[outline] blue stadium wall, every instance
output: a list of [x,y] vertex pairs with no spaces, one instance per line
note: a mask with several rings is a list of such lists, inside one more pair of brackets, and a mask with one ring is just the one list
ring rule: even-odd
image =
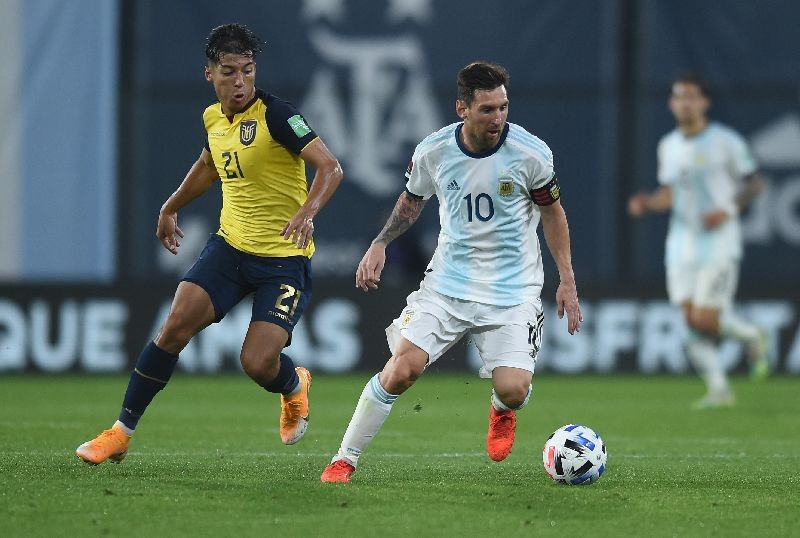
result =
[[[168,311],[175,284],[143,284],[123,286],[24,286],[2,289],[0,312],[0,373],[27,372],[60,373],[73,372],[116,373],[129,371],[142,347],[153,338]],[[585,373],[641,372],[648,374],[679,374],[692,372],[682,349],[684,327],[678,310],[667,303],[658,289],[595,289],[583,288],[582,307],[586,321],[581,332],[569,336],[565,321],[557,318],[551,289],[544,294],[545,331],[536,372]],[[315,287],[311,305],[293,334],[293,341],[287,352],[299,363],[320,372],[377,371],[389,357],[384,330],[405,304],[405,296],[416,287],[416,282],[386,284],[377,292],[366,294],[354,288],[352,280],[325,279]],[[228,314],[224,320],[199,333],[181,354],[180,367],[188,372],[209,373],[239,370],[238,355],[249,323],[251,302],[245,301]],[[745,297],[737,304],[737,311],[767,327],[773,347],[780,351],[776,372],[800,375],[800,297],[796,292],[791,298],[784,295]],[[480,362],[475,348],[466,338],[431,367],[435,371],[478,368]],[[733,372],[746,372],[746,362],[740,345],[726,342],[722,349],[725,368]]]
[[[553,149],[572,235],[574,266],[586,308],[587,327],[578,337],[569,337],[550,309],[540,369],[566,373],[630,371],[680,373],[689,371],[680,346],[681,320],[664,301],[663,248],[666,217],[633,222],[625,214],[626,198],[636,190],[655,187],[655,145],[673,123],[665,105],[671,77],[690,68],[706,74],[714,89],[712,116],[739,129],[751,143],[771,186],[745,217],[746,253],[738,307],[768,326],[780,354],[780,372],[800,372],[800,104],[800,49],[787,21],[800,19],[800,5],[782,1],[643,0],[511,1],[489,11],[477,0],[460,1],[458,17],[447,2],[431,0],[310,0],[218,3],[210,0],[159,2],[15,0],[0,4],[0,36],[11,57],[34,58],[45,66],[21,92],[20,77],[6,77],[0,85],[0,102],[12,120],[0,147],[0,224],[4,230],[0,261],[0,372],[125,371],[157,328],[180,275],[190,265],[217,224],[221,194],[216,187],[181,213],[180,222],[187,235],[178,257],[167,254],[154,238],[157,210],[182,179],[204,144],[201,112],[215,97],[203,74],[205,37],[212,26],[233,21],[247,22],[268,44],[258,63],[258,85],[295,103],[343,163],[347,179],[317,220],[318,251],[314,258],[315,298],[290,350],[300,361],[325,371],[377,368],[387,356],[383,328],[399,310],[434,248],[438,229],[436,207],[428,207],[413,229],[390,247],[385,290],[366,297],[351,290],[353,269],[404,187],[403,173],[417,140],[454,119],[455,75],[460,67],[477,58],[503,63],[510,71],[511,118],[544,139]],[[246,306],[206,331],[181,356],[186,370],[206,372],[234,369],[248,315]],[[441,362],[440,369],[474,367],[475,349],[464,344]],[[87,86],[87,73],[65,67],[92,56],[99,83]],[[724,349],[728,369],[743,370],[741,350],[730,344]],[[544,253],[548,281],[557,279],[550,255]],[[91,111],[82,123],[69,112]]]
[[[800,52],[794,31],[784,21],[800,18],[800,5],[777,0],[756,3],[749,0],[573,1],[548,0],[503,2],[502,9],[487,10],[478,0],[459,2],[459,17],[443,2],[428,0],[306,0],[295,2],[229,2],[222,12],[216,2],[139,2],[127,4],[123,85],[121,176],[121,277],[150,278],[155,274],[177,276],[196,254],[218,221],[219,196],[213,192],[182,213],[183,223],[193,231],[180,258],[170,257],[151,239],[155,214],[203,146],[201,112],[214,98],[212,87],[202,79],[203,40],[211,26],[230,21],[246,21],[269,43],[259,61],[258,84],[295,103],[342,161],[347,176],[334,201],[318,218],[317,276],[348,276],[387,215],[404,184],[403,174],[416,142],[436,128],[454,121],[455,73],[470,60],[485,59],[503,63],[510,71],[511,120],[527,127],[552,147],[571,229],[575,267],[581,280],[608,284],[635,279],[660,283],[663,277],[662,250],[667,218],[659,216],[633,223],[625,213],[626,199],[632,191],[656,187],[655,150],[658,138],[674,126],[666,105],[671,77],[690,68],[706,74],[714,88],[713,117],[738,128],[749,139],[770,181],[770,188],[745,218],[748,255],[743,271],[744,282],[796,283],[800,265]],[[431,206],[393,254],[399,268],[414,270],[431,252],[436,240],[437,211]]]
[[0,45],[4,58],[3,74],[0,78],[0,112],[4,120],[0,140],[0,281],[54,281],[113,282],[117,276],[117,144],[118,78],[120,10],[118,0],[79,0],[67,2],[60,0],[3,0],[0,4]]

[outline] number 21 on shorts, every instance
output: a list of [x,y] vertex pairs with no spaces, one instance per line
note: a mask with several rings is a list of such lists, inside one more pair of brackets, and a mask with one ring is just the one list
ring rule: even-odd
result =
[[[298,290],[292,286],[287,284],[281,284],[280,289],[285,291],[276,297],[275,308],[291,316],[293,316],[297,308],[302,291]],[[291,300],[292,296],[295,299],[291,303],[291,307],[284,303],[284,301]]]

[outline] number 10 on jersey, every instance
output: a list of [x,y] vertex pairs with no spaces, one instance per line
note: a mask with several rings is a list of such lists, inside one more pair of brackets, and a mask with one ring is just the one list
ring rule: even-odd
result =
[[473,217],[482,222],[488,222],[494,215],[494,210],[493,201],[490,195],[486,193],[481,193],[474,197],[474,203],[472,194],[468,194],[462,198],[466,201],[467,213],[467,218],[468,222],[473,222]]

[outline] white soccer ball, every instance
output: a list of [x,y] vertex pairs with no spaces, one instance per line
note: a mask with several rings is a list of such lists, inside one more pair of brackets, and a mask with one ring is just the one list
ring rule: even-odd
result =
[[560,428],[550,435],[543,449],[543,461],[545,470],[552,480],[560,484],[577,485],[590,484],[597,481],[604,472],[607,459],[606,447],[600,436],[592,429],[582,425],[569,424]]

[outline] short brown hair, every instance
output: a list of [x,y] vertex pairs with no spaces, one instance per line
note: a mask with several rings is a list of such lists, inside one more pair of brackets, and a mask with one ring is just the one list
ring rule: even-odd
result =
[[709,98],[711,97],[709,84],[702,76],[694,72],[685,72],[680,74],[673,79],[672,85],[680,83],[681,84],[688,84],[696,86],[704,97]]
[[457,77],[458,95],[458,100],[464,101],[468,106],[472,103],[476,91],[481,90],[493,90],[501,86],[507,86],[509,81],[509,75],[505,68],[497,64],[479,61],[469,64],[460,70]]

